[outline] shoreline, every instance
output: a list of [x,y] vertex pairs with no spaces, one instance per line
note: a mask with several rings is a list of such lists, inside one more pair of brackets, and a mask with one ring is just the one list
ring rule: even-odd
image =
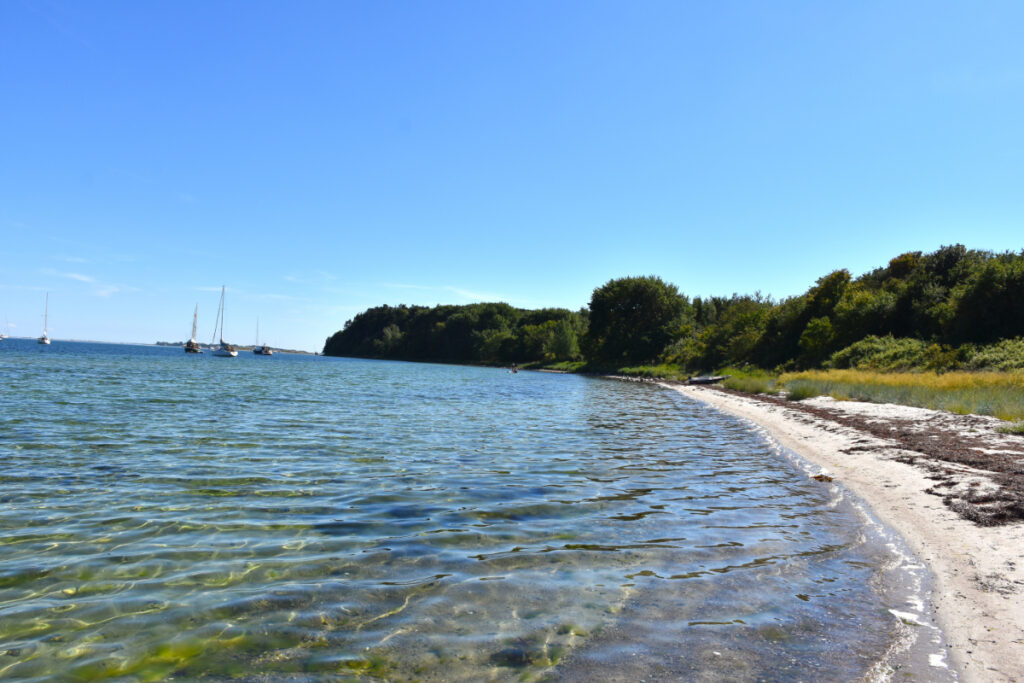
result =
[[813,464],[866,503],[879,520],[900,535],[911,550],[931,571],[933,582],[928,601],[947,642],[948,665],[963,682],[1024,681],[1024,522],[985,527],[968,520],[945,504],[935,490],[976,492],[995,485],[987,471],[923,459],[920,451],[908,452],[897,439],[888,439],[829,419],[822,414],[854,416],[884,425],[888,421],[932,431],[935,419],[976,439],[982,433],[996,454],[1019,448],[1024,463],[1024,439],[996,433],[997,420],[901,406],[843,402],[824,397],[802,402],[821,409],[813,413],[772,400],[701,386],[683,386],[663,381],[660,385],[764,428],[781,444]]

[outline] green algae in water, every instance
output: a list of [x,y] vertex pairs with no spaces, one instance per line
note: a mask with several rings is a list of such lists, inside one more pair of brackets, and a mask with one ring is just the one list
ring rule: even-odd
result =
[[273,363],[184,357],[179,349],[92,350],[85,344],[63,355],[4,349],[0,364],[10,390],[0,394],[0,456],[4,463],[0,510],[0,677],[160,680],[267,676],[367,680],[540,680],[588,671],[589,661],[603,661],[601,671],[627,677],[631,664],[612,654],[636,649],[647,670],[697,678],[723,663],[705,652],[722,652],[744,679],[765,675],[777,661],[796,661],[792,674],[813,673],[820,660],[841,678],[854,679],[891,643],[885,603],[871,588],[882,556],[862,544],[860,522],[740,424],[694,407],[658,388],[584,378],[470,368],[282,357]]

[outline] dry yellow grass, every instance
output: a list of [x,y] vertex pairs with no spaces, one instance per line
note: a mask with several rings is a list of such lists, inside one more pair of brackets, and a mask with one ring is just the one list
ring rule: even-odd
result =
[[854,370],[826,370],[783,374],[777,382],[791,389],[797,387],[809,389],[841,399],[848,399],[895,403],[955,412],[991,415],[1006,420],[1024,420],[1024,372],[1018,371],[1007,372],[889,373]]

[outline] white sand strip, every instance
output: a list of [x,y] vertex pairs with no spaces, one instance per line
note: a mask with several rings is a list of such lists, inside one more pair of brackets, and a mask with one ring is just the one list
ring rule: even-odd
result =
[[[924,492],[935,483],[924,469],[892,460],[899,452],[897,444],[800,411],[707,387],[667,385],[671,389],[763,427],[781,444],[819,467],[867,503],[882,522],[901,535],[918,558],[927,563],[934,576],[934,590],[929,599],[949,644],[949,660],[962,682],[1024,681],[1024,523],[985,528],[960,517],[943,504],[941,497]],[[880,405],[815,399],[827,403],[829,409],[859,414],[866,412],[906,419],[909,412],[921,410],[892,405]],[[920,415],[936,416],[935,411],[920,411]]]

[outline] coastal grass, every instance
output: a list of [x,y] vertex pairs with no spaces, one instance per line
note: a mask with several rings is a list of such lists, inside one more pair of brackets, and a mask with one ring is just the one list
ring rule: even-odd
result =
[[650,365],[626,367],[618,368],[616,372],[621,375],[651,379],[685,380],[689,375],[676,365],[666,364]]
[[998,431],[1002,433],[1009,434],[1024,436],[1024,420],[1016,423],[1000,427]]
[[785,387],[789,396],[814,392],[841,400],[853,400],[898,404],[946,411],[962,414],[983,414],[1010,421],[1024,420],[1024,372],[881,372],[858,370],[820,370],[782,374],[777,383]]
[[726,367],[720,370],[716,374],[729,376],[721,384],[725,388],[745,393],[777,395],[781,389],[776,385],[776,376],[761,369],[751,368]]
[[787,387],[786,399],[792,401],[799,401],[818,396],[823,392],[811,383],[806,383],[797,381]]
[[[778,395],[782,387],[777,384],[775,374],[762,369],[751,367],[730,367],[717,369],[713,374],[728,376],[721,384],[725,388],[745,393]],[[662,379],[681,382],[704,373],[687,369],[674,364],[658,364],[616,368],[613,374],[649,379]]]
[[745,376],[739,377],[729,377],[721,383],[726,388],[744,393],[759,394],[767,394],[774,395],[779,393],[779,389],[775,385],[773,380],[768,378]]
[[525,370],[545,370],[568,373],[572,373],[582,371],[585,367],[586,363],[583,361],[536,361],[532,362],[523,363],[520,367]]
[[545,368],[565,372],[575,372],[581,369],[585,365],[585,361],[561,361],[559,362],[549,363],[544,366]]

